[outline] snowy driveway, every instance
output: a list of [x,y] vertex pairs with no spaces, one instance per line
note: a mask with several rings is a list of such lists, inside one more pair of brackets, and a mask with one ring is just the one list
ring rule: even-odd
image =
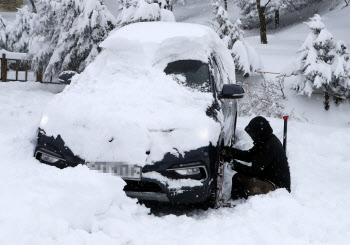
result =
[[[350,236],[350,151],[350,127],[338,128],[291,122],[289,134],[289,158],[292,176],[292,194],[280,190],[265,196],[256,196],[233,209],[222,209],[196,213],[189,217],[172,215],[157,217],[148,214],[148,210],[125,196],[122,190],[123,181],[115,177],[93,172],[82,166],[72,169],[61,170],[40,164],[32,157],[36,130],[41,114],[47,102],[61,88],[32,83],[0,83],[0,209],[0,244],[10,245],[43,244],[154,244],[272,244],[332,244],[336,245],[349,244]],[[282,138],[282,120],[269,119],[278,137]],[[240,130],[240,146],[249,147],[250,142],[245,134]],[[250,119],[240,117],[238,126],[241,130]]]

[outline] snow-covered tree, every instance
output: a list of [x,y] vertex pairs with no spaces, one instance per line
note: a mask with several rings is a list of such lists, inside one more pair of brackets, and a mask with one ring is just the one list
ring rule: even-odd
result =
[[26,59],[30,62],[32,70],[37,73],[41,74],[48,64],[54,50],[57,44],[60,32],[60,27],[58,24],[58,14],[56,10],[60,4],[57,0],[37,0],[36,3],[37,10],[37,14],[33,20],[33,24],[29,39],[28,52]]
[[267,44],[267,23],[275,17],[276,27],[280,26],[279,25],[279,12],[288,6],[286,0],[235,0],[237,6],[241,8],[242,11],[241,14],[243,17],[244,22],[248,23],[248,24],[257,22],[259,20],[260,29],[261,43]]
[[173,6],[176,4],[180,4],[185,5],[187,0],[164,0],[166,1],[168,6],[167,9],[169,9],[171,11],[173,10]]
[[120,6],[119,4],[120,12],[117,19],[117,26],[120,27],[133,23],[140,22],[163,21],[175,21],[175,18],[172,12],[169,10],[170,8],[169,2],[165,0],[120,0]]
[[225,43],[230,51],[235,63],[237,71],[243,73],[244,76],[247,77],[258,68],[259,58],[254,49],[244,42],[244,33],[240,26],[241,26],[241,21],[238,19],[234,24],[229,20],[227,11],[223,8],[221,4],[221,0],[213,0],[212,4],[214,8],[214,24],[217,28],[217,32],[220,37]]
[[343,41],[338,41],[336,44],[336,52],[332,69],[333,71],[332,81],[331,88],[334,94],[334,98],[336,102],[338,102],[340,98],[350,98],[350,55],[348,49],[346,45]]
[[55,48],[45,72],[46,76],[57,75],[62,71],[69,70],[80,72],[85,69],[86,65],[90,63],[97,55],[100,51],[98,45],[106,38],[109,33],[115,26],[115,20],[113,16],[103,4],[101,0],[61,0],[61,3],[56,10],[60,28],[60,34]]
[[296,76],[295,89],[301,94],[311,96],[315,89],[321,90],[325,95],[324,107],[327,111],[329,108],[330,93],[345,94],[345,92],[348,88],[348,80],[345,78],[350,75],[348,68],[349,64],[348,57],[348,53],[345,45],[342,41],[336,44],[331,33],[326,30],[325,26],[322,22],[322,18],[316,14],[307,25],[312,31],[309,35],[299,51],[301,53],[296,63],[296,67],[285,75],[290,76]]
[[32,28],[31,25],[32,25],[32,21],[34,14],[29,10],[28,6],[24,5],[23,7],[18,10],[15,21],[10,25],[8,32],[7,46],[10,51],[18,52],[22,52],[24,53],[28,52],[28,48],[30,32]]
[[29,53],[27,59],[32,62],[32,69],[37,72],[43,72],[46,78],[57,75],[64,70],[82,71],[89,62],[98,54],[99,50],[98,46],[100,42],[104,40],[115,25],[115,19],[103,4],[101,0],[40,0],[37,2],[38,12],[33,22],[33,30],[30,36]]
[[6,33],[7,33],[6,29],[7,23],[5,20],[5,18],[4,20],[0,14],[0,49],[6,49],[7,43],[7,37]]
[[260,34],[262,43],[267,43],[267,38],[266,34],[267,24],[273,20],[274,20],[276,29],[278,28],[280,23],[280,14],[288,11],[298,11],[303,7],[311,3],[320,0],[234,0],[237,6],[241,8],[242,21],[246,27],[250,28],[256,26],[260,25]]

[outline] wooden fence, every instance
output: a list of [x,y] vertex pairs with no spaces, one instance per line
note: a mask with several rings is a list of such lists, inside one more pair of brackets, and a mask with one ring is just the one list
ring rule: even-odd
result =
[[[35,81],[43,83],[43,76],[42,72],[40,72],[34,73],[33,71],[29,70],[29,66],[28,62],[18,58],[13,58],[13,56],[7,57],[7,53],[2,53],[0,57],[1,57],[1,72],[0,81],[4,82],[13,81],[20,81],[25,82],[29,80],[30,81]],[[49,81],[46,83],[52,83],[52,76]]]

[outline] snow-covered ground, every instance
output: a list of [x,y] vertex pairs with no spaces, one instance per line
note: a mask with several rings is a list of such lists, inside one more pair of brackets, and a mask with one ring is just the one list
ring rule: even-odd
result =
[[[63,87],[56,85],[49,86],[35,83],[17,83],[0,83],[0,126],[1,130],[0,145],[1,170],[0,175],[0,244],[174,244],[305,244],[332,244],[337,245],[348,244],[350,237],[350,197],[350,185],[348,179],[350,175],[350,127],[316,126],[308,123],[290,122],[288,153],[292,176],[292,193],[280,190],[265,196],[257,196],[234,208],[194,212],[188,215],[178,216],[170,215],[159,217],[148,215],[149,210],[126,197],[122,190],[124,183],[119,178],[91,171],[83,166],[61,170],[40,164],[32,157],[33,153],[36,129],[46,104]],[[248,122],[250,118],[240,118],[238,123],[241,148],[247,148],[252,144],[242,129]],[[269,119],[278,137],[282,138],[283,120]]]
[[[232,209],[223,209],[195,212],[180,216],[170,215],[159,217],[149,214],[149,210],[126,197],[122,190],[124,182],[116,177],[91,171],[82,166],[61,170],[38,163],[33,157],[36,131],[42,114],[49,100],[63,89],[63,85],[49,85],[15,82],[17,83],[0,83],[0,224],[0,244],[12,245],[25,244],[188,244],[299,244],[317,244],[348,245],[350,240],[350,183],[348,179],[350,175],[350,107],[348,101],[337,107],[332,104],[329,112],[324,111],[320,98],[314,97],[310,99],[298,96],[287,88],[288,108],[294,109],[296,114],[305,114],[308,118],[308,122],[291,121],[289,125],[288,154],[292,178],[292,194],[282,190],[263,196],[256,196]],[[309,32],[304,24],[299,23],[268,36],[269,45],[261,45],[254,29],[246,40],[255,47],[261,56],[267,71],[280,72],[296,57],[296,53]],[[326,25],[337,39],[344,39],[350,46],[350,7],[341,10],[339,8],[324,15]],[[238,118],[239,139],[238,146],[247,149],[252,145],[248,135],[242,130],[251,118]],[[184,8],[179,6],[175,8],[176,17],[180,20],[205,24],[206,16],[188,7],[189,12],[198,13],[198,17],[191,19],[176,13],[177,9]],[[277,136],[282,140],[283,120],[269,118]],[[210,13],[207,7],[204,13]],[[274,75],[266,78],[273,79]]]

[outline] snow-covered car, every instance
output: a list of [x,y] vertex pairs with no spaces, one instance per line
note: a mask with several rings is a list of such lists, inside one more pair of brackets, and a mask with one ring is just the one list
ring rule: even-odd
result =
[[217,189],[217,179],[222,147],[231,144],[234,139],[237,116],[237,99],[243,97],[244,91],[241,86],[235,84],[235,67],[232,57],[222,41],[212,29],[201,25],[159,22],[132,24],[112,32],[100,46],[103,50],[84,72],[73,77],[71,85],[51,101],[42,117],[39,127],[35,157],[43,163],[62,168],[84,164],[92,169],[120,176],[126,181],[125,191],[128,196],[142,200],[149,200],[182,204],[198,203],[215,200]]

